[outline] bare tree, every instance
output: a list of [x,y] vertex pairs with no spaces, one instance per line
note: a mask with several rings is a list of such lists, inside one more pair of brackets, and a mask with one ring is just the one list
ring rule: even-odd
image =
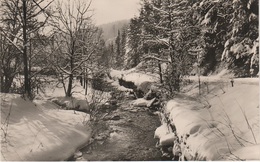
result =
[[[38,32],[46,23],[50,15],[45,9],[53,2],[49,1],[46,5],[43,0],[3,0],[1,4],[1,24],[0,28],[1,34],[1,42],[1,60],[2,64],[1,69],[1,73],[3,73],[3,77],[1,79],[1,86],[6,88],[0,90],[2,91],[9,92],[11,85],[16,74],[20,72],[21,65],[23,66],[24,82],[23,81],[24,89],[23,93],[31,99],[32,99],[31,74],[31,70],[28,62],[30,57],[27,48],[29,45],[29,40],[31,35]],[[39,16],[41,16],[42,21],[39,20]],[[12,62],[12,64],[9,63]]]
[[71,97],[73,92],[73,79],[74,77],[82,75],[82,72],[87,73],[88,66],[87,64],[91,60],[97,49],[95,47],[98,45],[99,41],[98,29],[93,25],[91,20],[92,16],[92,13],[90,9],[91,1],[80,0],[76,1],[61,1],[57,2],[56,7],[56,12],[53,17],[51,23],[55,37],[55,47],[59,50],[57,50],[53,64],[63,85],[66,97]]

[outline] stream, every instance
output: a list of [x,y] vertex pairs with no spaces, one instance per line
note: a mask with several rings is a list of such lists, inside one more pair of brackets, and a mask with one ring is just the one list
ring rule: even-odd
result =
[[133,107],[129,104],[133,99],[128,99],[124,96],[123,99],[118,101],[117,105],[115,110],[109,110],[109,113],[102,113],[106,116],[99,120],[93,124],[93,136],[91,139],[89,144],[80,150],[82,156],[69,160],[84,161],[100,161],[104,160],[108,161],[123,161],[127,160],[136,161],[141,161],[146,160],[152,161],[169,160],[171,159],[164,159],[167,157],[163,157],[160,149],[156,148],[156,144],[157,140],[154,137],[154,132],[157,127],[161,125],[158,115],[148,110],[148,108],[142,107]]

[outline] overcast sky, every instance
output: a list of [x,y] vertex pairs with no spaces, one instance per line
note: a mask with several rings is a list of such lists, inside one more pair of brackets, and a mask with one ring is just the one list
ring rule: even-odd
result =
[[94,22],[98,25],[116,21],[118,20],[129,19],[133,17],[138,15],[139,4],[140,0],[92,0],[92,7],[95,11],[94,12]]

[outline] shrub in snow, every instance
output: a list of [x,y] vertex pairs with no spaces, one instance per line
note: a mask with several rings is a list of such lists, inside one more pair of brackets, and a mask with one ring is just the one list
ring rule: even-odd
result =
[[108,92],[111,91],[112,87],[111,86],[107,81],[108,75],[106,73],[100,72],[102,73],[95,74],[91,80],[91,84],[92,88],[96,90]]
[[180,156],[181,152],[181,148],[179,143],[178,140],[176,140],[174,141],[174,145],[172,151],[172,152],[174,156]]
[[77,100],[76,104],[79,110],[89,110],[89,103],[88,105],[87,101],[83,100]]

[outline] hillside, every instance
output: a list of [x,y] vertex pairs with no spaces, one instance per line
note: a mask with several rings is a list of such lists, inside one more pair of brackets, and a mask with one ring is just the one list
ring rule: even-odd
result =
[[107,41],[111,39],[115,39],[116,35],[117,37],[118,31],[119,30],[121,30],[121,28],[129,23],[129,20],[119,20],[121,21],[117,21],[105,24],[104,24],[97,26],[103,30],[103,32],[104,40]]

